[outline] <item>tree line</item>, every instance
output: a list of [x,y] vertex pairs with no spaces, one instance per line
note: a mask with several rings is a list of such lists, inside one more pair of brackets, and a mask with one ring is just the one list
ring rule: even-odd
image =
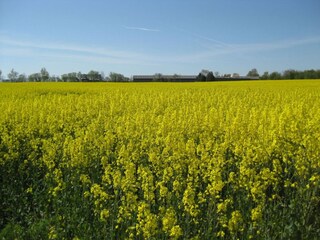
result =
[[106,77],[103,72],[100,72],[92,70],[87,73],[75,72],[66,73],[59,76],[54,75],[50,75],[46,68],[42,68],[39,72],[33,73],[28,76],[25,74],[20,74],[13,69],[9,72],[6,79],[2,76],[2,72],[0,69],[0,81],[13,82],[103,82],[107,81],[114,82],[123,82],[128,81],[130,79],[119,73],[112,72]]
[[[286,70],[281,73],[276,71],[270,73],[266,71],[261,75],[259,74],[257,69],[255,68],[254,68],[248,72],[246,76],[246,77],[254,79],[254,78],[264,80],[275,80],[296,79],[320,79],[320,69],[316,70],[311,69],[311,70],[298,71],[296,70],[290,69]],[[241,78],[245,78],[240,76],[238,73],[220,75],[218,71],[214,73],[211,71],[206,70],[202,70],[197,77],[197,81],[213,81],[216,79],[221,79],[225,78],[229,79],[236,78],[234,79]]]
[[270,73],[266,71],[261,75],[260,76],[256,68],[250,70],[247,75],[249,77],[258,77],[263,80],[279,80],[284,79],[282,80],[289,79],[320,79],[320,69],[316,70],[313,69],[309,70],[300,71],[291,69],[286,70],[281,73],[276,71]]
[[[87,73],[75,72],[66,73],[59,76],[54,75],[50,75],[46,68],[42,68],[39,72],[28,75],[24,74],[20,74],[13,69],[7,74],[7,78],[6,80],[2,74],[2,72],[0,69],[0,81],[13,82],[127,82],[131,80],[120,73],[111,72],[106,77],[103,72],[100,72],[92,70]],[[259,74],[257,69],[254,68],[248,72],[247,77],[258,78],[264,80],[271,80],[294,79],[320,79],[320,70],[315,70],[313,69],[301,71],[290,69],[286,70],[281,73],[276,71],[270,73],[266,71],[261,75]],[[225,74],[224,76],[220,76],[218,72],[213,73],[213,72],[206,70],[202,70],[197,77],[197,81],[214,81],[216,78],[231,77],[231,74]],[[155,74],[155,78],[154,81],[168,81],[168,79],[164,79],[162,74]],[[233,76],[240,76],[234,73]]]

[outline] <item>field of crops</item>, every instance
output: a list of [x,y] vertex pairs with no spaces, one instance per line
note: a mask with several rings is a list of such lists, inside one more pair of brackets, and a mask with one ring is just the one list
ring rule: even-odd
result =
[[143,83],[139,84],[83,83],[48,83],[0,84],[0,239],[252,239],[317,239],[320,234],[320,80],[274,81],[207,83]]

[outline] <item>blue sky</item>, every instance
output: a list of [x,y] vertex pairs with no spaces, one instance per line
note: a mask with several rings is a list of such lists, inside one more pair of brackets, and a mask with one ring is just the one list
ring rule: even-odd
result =
[[87,72],[91,70],[103,71],[107,74],[112,71],[121,73],[125,75],[162,73],[167,74],[198,74],[203,68],[222,73],[239,73],[244,76],[251,68],[257,68],[259,73],[294,69],[299,70],[320,68],[320,0],[314,0],[166,0],[109,0],[0,0],[0,68],[5,76],[13,68],[20,73],[29,74],[39,72],[42,67],[46,67],[50,74],[58,75],[70,72]]

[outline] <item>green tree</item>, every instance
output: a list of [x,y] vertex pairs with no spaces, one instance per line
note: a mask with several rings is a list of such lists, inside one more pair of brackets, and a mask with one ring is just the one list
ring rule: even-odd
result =
[[269,72],[267,71],[263,73],[263,74],[260,78],[264,80],[270,79],[269,78]]
[[210,71],[205,69],[202,69],[200,73],[206,77]]
[[16,72],[13,68],[8,75],[8,77],[9,81],[14,82],[16,82],[18,79],[18,72]]
[[259,74],[256,68],[254,68],[248,72],[247,77],[259,77]]
[[77,74],[76,72],[72,72],[70,73],[69,73],[61,75],[61,78],[63,82],[77,82],[78,80]]
[[206,81],[214,81],[215,79],[213,72],[210,71],[207,75],[206,77]]
[[100,74],[102,81],[105,81],[106,79],[105,73],[102,71],[101,70]]
[[167,80],[173,82],[174,82],[178,81],[176,80],[179,79],[179,75],[175,73],[176,74],[172,74],[174,75],[169,79]]
[[[315,70],[311,69],[312,70],[308,70],[304,71],[304,78],[307,79],[315,79],[320,78],[319,73],[316,72]],[[317,71],[319,72],[319,70]]]
[[302,71],[297,71],[295,78],[298,79],[304,79],[305,77],[304,72]]
[[114,82],[124,82],[130,80],[127,78],[123,75],[118,73],[112,72],[110,72],[108,78],[109,81]]
[[282,77],[280,73],[275,71],[276,72],[272,72],[269,76],[269,79],[272,80],[278,80],[282,79]]
[[40,73],[32,73],[34,74],[30,74],[28,77],[28,81],[31,82],[40,82],[41,81],[41,77]]
[[26,82],[27,80],[27,76],[24,74],[20,74],[17,79],[17,82]]
[[95,71],[91,70],[87,75],[88,81],[93,82],[98,82],[102,81],[102,77],[100,73],[97,71]]
[[283,75],[283,79],[294,79],[295,77],[296,71],[292,69],[288,69],[290,70],[286,70],[284,71],[282,77]]
[[80,82],[87,82],[92,81],[88,78],[88,74],[84,74],[79,71],[76,75],[77,81]]
[[153,81],[156,82],[163,82],[165,80],[162,74],[159,73],[155,73],[157,74],[154,74]]
[[55,75],[51,75],[49,79],[50,82],[60,82],[61,81],[60,77]]
[[198,81],[206,81],[206,76],[204,74],[200,73],[199,73],[196,79]]
[[50,81],[49,80],[50,76],[48,70],[47,72],[46,68],[42,68],[40,71],[41,81],[44,82]]

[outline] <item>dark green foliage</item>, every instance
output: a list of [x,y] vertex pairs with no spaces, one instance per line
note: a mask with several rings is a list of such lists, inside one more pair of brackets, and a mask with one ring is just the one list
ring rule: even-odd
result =
[[200,82],[206,81],[206,76],[201,73],[199,73],[197,77],[197,81],[201,81]]
[[206,81],[214,81],[215,79],[215,78],[212,72],[211,71],[207,74],[206,79]]
[[259,77],[259,73],[258,73],[257,69],[253,68],[255,69],[250,70],[247,75],[249,77]]
[[111,72],[108,77],[108,81],[115,82],[127,82],[129,79],[124,76],[124,75],[117,73]]

